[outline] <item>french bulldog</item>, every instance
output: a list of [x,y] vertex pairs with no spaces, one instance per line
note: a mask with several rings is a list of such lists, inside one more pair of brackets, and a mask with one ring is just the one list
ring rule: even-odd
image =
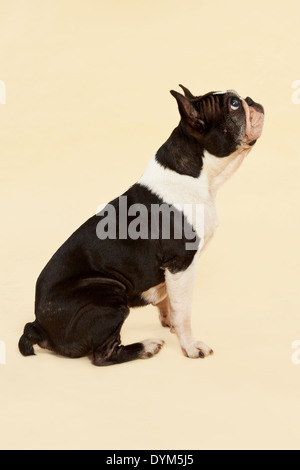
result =
[[[165,342],[159,339],[148,339],[128,345],[121,344],[121,328],[131,308],[152,304],[158,307],[161,323],[177,335],[184,355],[190,358],[203,358],[212,354],[212,349],[204,343],[195,339],[191,327],[192,296],[195,283],[197,261],[216,231],[218,220],[216,205],[216,194],[220,186],[236,171],[261,135],[264,121],[264,108],[249,97],[244,99],[233,90],[210,92],[201,96],[195,96],[185,87],[181,85],[184,95],[172,89],[171,93],[177,102],[181,121],[152,159],[141,178],[121,196],[112,201],[97,214],[88,219],[81,227],[74,232],[52,257],[39,276],[36,283],[35,320],[25,325],[24,332],[19,341],[19,350],[25,356],[34,355],[34,344],[71,358],[90,356],[93,363],[98,366],[117,364],[136,359],[153,357],[162,347]],[[197,208],[201,209],[201,216],[197,217]],[[157,218],[152,217],[156,209]]]

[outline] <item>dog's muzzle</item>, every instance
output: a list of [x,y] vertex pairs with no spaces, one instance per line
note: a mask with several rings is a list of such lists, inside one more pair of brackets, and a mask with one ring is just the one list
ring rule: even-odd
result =
[[257,140],[261,135],[263,127],[264,121],[264,110],[263,106],[255,102],[249,97],[248,97],[243,101],[248,105],[244,106],[246,114],[246,132],[245,136],[247,145],[253,146]]

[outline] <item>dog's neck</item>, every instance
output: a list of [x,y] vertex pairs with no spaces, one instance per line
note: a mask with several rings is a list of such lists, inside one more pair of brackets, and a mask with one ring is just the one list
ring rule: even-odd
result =
[[168,140],[161,146],[156,155],[155,159],[163,168],[177,173],[177,174],[195,178],[201,186],[201,198],[206,199],[216,196],[217,191],[223,184],[239,167],[251,148],[243,146],[229,156],[220,158],[213,155],[201,147],[198,141],[187,135],[181,123],[172,133]]
[[186,175],[192,177],[199,178],[203,162],[202,160],[203,154],[203,150],[198,141],[187,134],[181,122],[178,127],[174,129],[174,130],[168,139],[159,149],[156,155],[156,160],[164,167],[182,175]]
[[203,164],[200,176],[200,179],[202,179],[203,183],[207,185],[207,190],[211,195],[215,196],[218,190],[230,177],[240,166],[246,156],[249,152],[251,148],[242,148],[228,156],[220,158],[213,155],[206,151],[204,151],[203,156]]

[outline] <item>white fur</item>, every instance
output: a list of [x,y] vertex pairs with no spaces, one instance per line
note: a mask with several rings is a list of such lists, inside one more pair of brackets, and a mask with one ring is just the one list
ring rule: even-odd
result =
[[[206,184],[208,191],[214,199],[215,198],[217,191],[229,178],[239,167],[247,154],[250,150],[248,147],[247,149],[239,150],[230,155],[226,157],[220,158],[213,155],[206,151],[204,151],[203,167],[199,180],[202,176],[202,185]],[[206,181],[204,184],[204,179]]]
[[170,319],[172,326],[176,333],[179,339],[181,347],[185,355],[189,357],[198,358],[202,352],[202,356],[207,356],[212,353],[212,349],[203,343],[195,340],[192,333],[191,321],[192,298],[196,276],[196,266],[198,257],[198,253],[189,267],[184,271],[174,274],[167,270],[165,272],[166,285],[169,298],[170,310]]
[[163,340],[155,339],[148,339],[141,342],[144,346],[144,351],[141,357],[142,358],[148,358],[153,356],[153,355],[158,353],[163,346],[164,342]]
[[158,285],[153,287],[142,293],[142,297],[149,303],[156,305],[166,298],[167,294],[166,287],[165,283],[162,283]]
[[239,96],[237,92],[234,90],[224,90],[226,91],[221,91],[213,92],[213,95],[224,94],[229,93],[233,93],[237,95],[238,96]]

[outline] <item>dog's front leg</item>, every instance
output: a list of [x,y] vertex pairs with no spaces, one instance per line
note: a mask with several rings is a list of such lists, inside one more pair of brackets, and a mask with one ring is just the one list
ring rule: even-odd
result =
[[172,326],[178,336],[183,353],[187,356],[193,358],[203,358],[213,353],[212,349],[201,341],[196,341],[193,336],[191,326],[191,320],[192,298],[196,274],[196,265],[197,257],[196,255],[191,265],[184,271],[173,274],[166,268],[165,274],[166,284],[170,307],[170,317]]

